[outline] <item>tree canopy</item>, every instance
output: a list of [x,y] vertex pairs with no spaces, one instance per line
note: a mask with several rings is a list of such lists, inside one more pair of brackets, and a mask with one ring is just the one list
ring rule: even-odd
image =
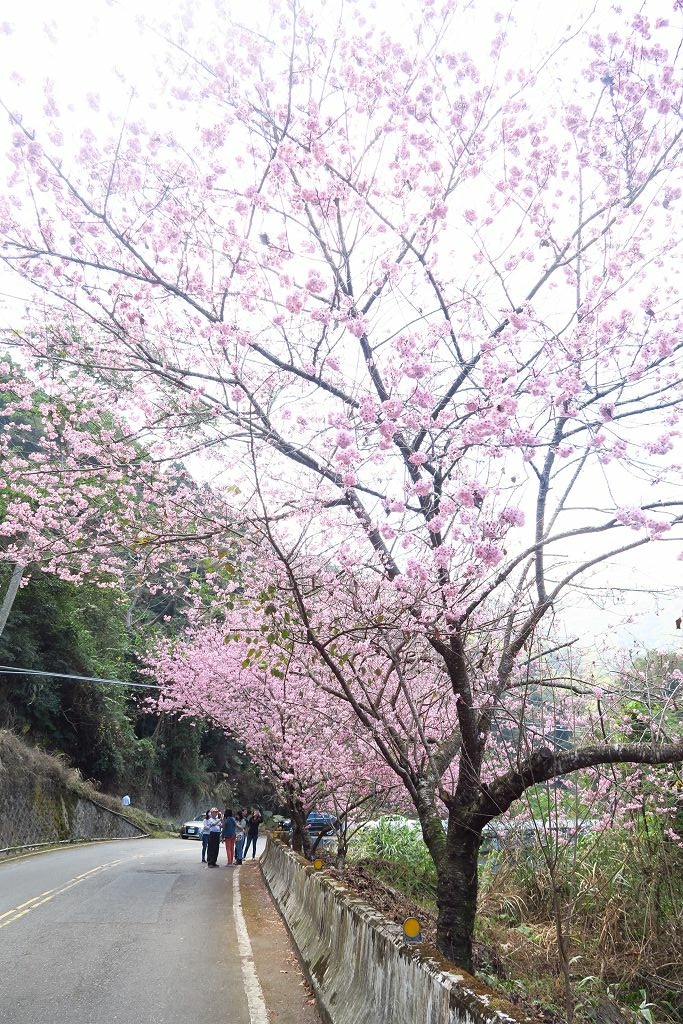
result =
[[[22,325],[22,357],[101,385],[164,454],[197,452],[231,514],[202,510],[202,537],[213,546],[217,577],[226,578],[226,522],[239,523],[245,579],[233,587],[217,587],[212,617],[227,632],[254,625],[275,650],[267,665],[304,675],[343,717],[350,708],[366,738],[407,789],[439,873],[439,944],[443,952],[469,967],[476,900],[476,864],[483,826],[538,781],[605,763],[663,763],[683,757],[683,738],[653,727],[645,741],[628,741],[616,716],[595,715],[598,732],[569,748],[555,740],[570,713],[559,697],[550,730],[528,701],[532,681],[569,700],[574,691],[554,668],[553,657],[567,642],[555,619],[567,594],[597,568],[645,545],[682,535],[681,467],[674,453],[681,409],[680,208],[681,125],[680,8],[667,20],[646,7],[597,5],[584,23],[529,60],[512,13],[481,16],[454,1],[406,6],[406,18],[384,24],[361,4],[315,5],[277,0],[243,19],[192,17],[158,31],[168,40],[159,74],[165,93],[163,114],[133,95],[128,109],[77,127],[51,85],[35,124],[6,100],[9,197],[0,201],[3,264],[57,303],[62,314]],[[515,745],[499,742],[504,721],[515,723]],[[266,586],[276,587],[272,601],[258,602]],[[228,476],[241,491],[220,490]]]

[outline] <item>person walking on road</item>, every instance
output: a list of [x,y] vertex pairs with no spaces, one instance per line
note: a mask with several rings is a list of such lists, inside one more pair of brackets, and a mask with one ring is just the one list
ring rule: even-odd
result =
[[243,857],[243,849],[246,837],[247,819],[247,810],[243,808],[239,810],[236,819],[236,832],[235,855],[235,861],[238,865],[242,863]]
[[222,830],[222,835],[225,845],[228,866],[232,865],[234,861],[236,836],[236,820],[231,809],[226,809],[223,819]]
[[253,850],[252,859],[256,857],[256,846],[258,837],[259,827],[263,819],[258,807],[254,807],[251,814],[247,820],[247,839],[244,854],[244,859],[247,859],[249,849],[251,845]]
[[209,834],[207,852],[207,867],[216,867],[220,843],[220,839],[222,823],[220,813],[217,808],[211,808],[210,812],[210,816],[208,820]]
[[207,852],[209,837],[209,826],[208,822],[210,817],[210,811],[208,808],[205,812],[203,828],[202,829],[202,862],[205,863],[207,859]]

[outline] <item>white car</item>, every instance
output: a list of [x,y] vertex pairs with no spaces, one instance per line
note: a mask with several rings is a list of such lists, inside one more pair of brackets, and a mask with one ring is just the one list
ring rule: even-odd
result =
[[184,839],[197,839],[201,840],[205,818],[204,813],[198,813],[194,819],[186,822],[182,825],[180,832],[180,837]]

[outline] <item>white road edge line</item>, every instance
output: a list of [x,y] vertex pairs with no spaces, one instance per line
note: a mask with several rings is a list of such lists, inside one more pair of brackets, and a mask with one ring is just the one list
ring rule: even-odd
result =
[[256,971],[253,958],[253,952],[242,910],[240,886],[239,882],[240,868],[236,867],[233,873],[233,916],[240,958],[243,983],[248,1005],[250,1024],[268,1024],[268,1016],[261,986]]

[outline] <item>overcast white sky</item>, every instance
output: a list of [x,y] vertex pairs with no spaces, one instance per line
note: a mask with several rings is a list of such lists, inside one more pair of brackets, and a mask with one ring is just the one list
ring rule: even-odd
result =
[[[70,0],[56,5],[53,0],[27,0],[22,4],[3,5],[0,21],[0,96],[20,105],[23,110],[40,108],[44,79],[51,78],[60,100],[88,118],[94,116],[85,101],[88,93],[99,93],[103,99],[102,108],[123,116],[130,99],[132,82],[139,96],[159,102],[156,116],[164,118],[163,97],[159,96],[151,56],[167,45],[148,31],[141,31],[138,20],[141,10],[150,22],[160,19],[177,25],[184,4],[179,0],[148,0],[142,5],[134,0]],[[679,545],[663,542],[631,555],[627,566],[597,576],[592,600],[567,616],[567,629],[583,634],[587,645],[598,650],[617,641],[638,647],[680,647],[682,634],[674,629],[683,601],[683,593],[679,592],[683,562],[678,561]],[[543,0],[513,0],[513,9],[520,28],[518,38],[531,64],[564,36],[576,30],[594,3],[573,2],[565,6]],[[12,297],[24,295],[18,280],[0,273],[0,327],[16,324],[18,306]],[[397,0],[379,0],[367,6],[368,18],[390,18],[397,24]],[[255,10],[267,11],[267,0],[233,1],[228,6],[235,17],[252,18]],[[476,0],[476,19],[490,22],[496,10],[505,5]],[[195,11],[214,13],[224,5],[218,0],[202,0],[193,5]],[[614,587],[615,607],[600,607],[605,603],[604,586]],[[459,43],[476,52],[477,38],[472,31]],[[573,69],[568,68],[565,82],[558,81],[558,88],[569,87]],[[630,610],[634,622],[625,626],[619,624]],[[408,6],[418,10],[417,0]],[[634,595],[625,591],[635,586]],[[657,597],[654,592],[670,591]]]

